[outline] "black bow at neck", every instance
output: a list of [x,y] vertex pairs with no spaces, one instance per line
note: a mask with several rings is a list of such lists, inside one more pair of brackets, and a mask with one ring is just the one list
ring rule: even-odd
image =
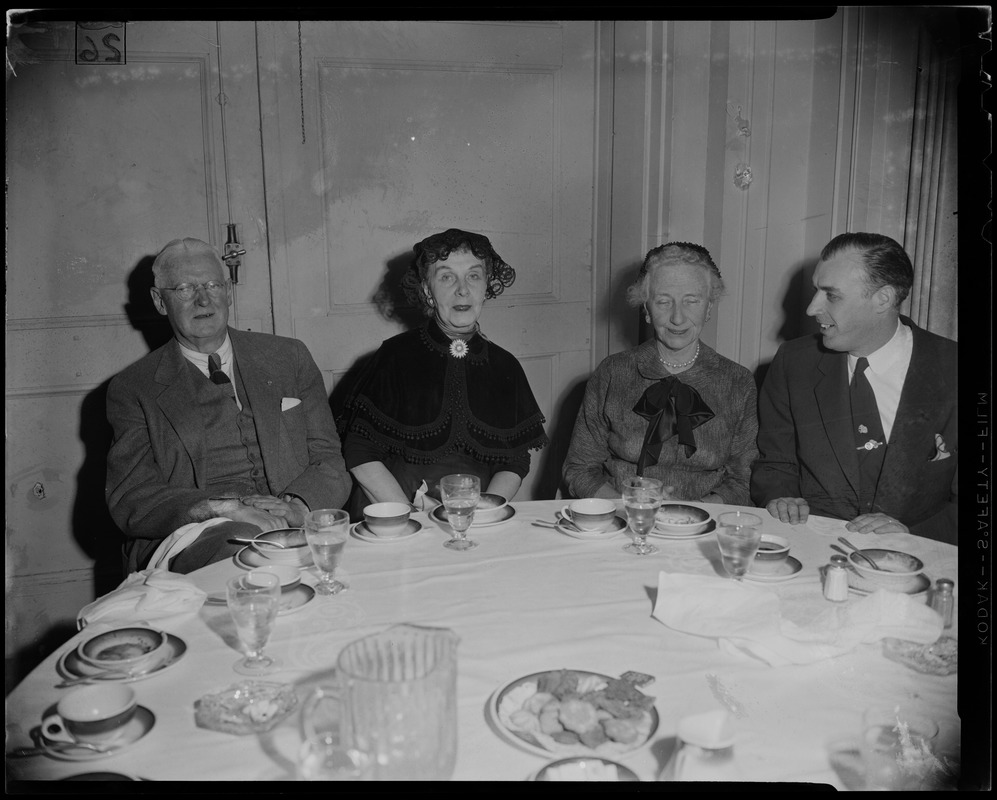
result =
[[642,476],[646,465],[658,463],[663,442],[677,434],[679,443],[684,446],[687,459],[697,451],[693,430],[714,417],[714,413],[694,388],[685,384],[670,374],[648,387],[632,410],[647,420],[648,424],[637,465],[637,475]]

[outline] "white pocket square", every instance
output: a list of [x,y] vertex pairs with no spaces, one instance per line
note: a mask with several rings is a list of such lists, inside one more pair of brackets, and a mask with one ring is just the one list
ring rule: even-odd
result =
[[289,397],[284,397],[281,401],[281,411],[283,412],[295,407],[301,403],[301,401],[299,398]]
[[935,439],[936,451],[935,455],[930,461],[940,461],[949,458],[952,454],[947,449],[947,447],[943,438],[940,434],[935,434]]

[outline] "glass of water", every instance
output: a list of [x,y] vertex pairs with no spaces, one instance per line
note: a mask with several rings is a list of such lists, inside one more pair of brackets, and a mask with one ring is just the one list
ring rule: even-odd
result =
[[264,654],[263,650],[269,638],[278,612],[281,593],[280,579],[275,575],[257,571],[251,571],[229,579],[227,586],[227,604],[235,624],[239,638],[246,652],[245,656],[233,666],[238,674],[253,676],[268,674],[281,666],[278,660]]
[[455,535],[444,543],[445,547],[460,551],[476,548],[478,543],[467,539],[467,531],[472,522],[474,513],[480,499],[481,489],[480,477],[468,474],[452,474],[442,478],[440,482],[441,498],[451,527]]
[[304,527],[305,536],[316,567],[319,572],[319,583],[315,586],[317,594],[326,595],[335,595],[348,588],[347,584],[339,580],[335,576],[348,537],[350,524],[348,511],[339,509],[321,509],[306,513]]
[[745,512],[738,511],[719,514],[717,521],[716,535],[724,567],[730,576],[741,582],[760,545],[762,519],[756,515]]
[[663,501],[662,482],[655,479],[640,477],[632,477],[624,481],[622,495],[630,529],[634,539],[622,549],[627,552],[639,555],[653,554],[659,551],[656,546],[647,544],[646,537],[655,525],[656,515]]

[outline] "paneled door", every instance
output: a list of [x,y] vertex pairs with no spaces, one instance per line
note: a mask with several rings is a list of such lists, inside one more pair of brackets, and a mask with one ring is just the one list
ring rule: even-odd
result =
[[44,22],[8,27],[7,150],[6,485],[6,658],[8,679],[13,679],[75,629],[76,611],[120,580],[120,543],[103,501],[109,432],[103,407],[108,380],[170,336],[149,301],[152,256],[169,240],[187,234],[222,245],[225,222],[239,223],[246,252],[232,322],[242,328],[272,330],[263,200],[254,24],[220,22],[132,22],[123,27]]
[[398,300],[398,280],[409,264],[413,244],[433,233],[455,226],[485,234],[518,275],[515,284],[485,306],[480,325],[488,337],[520,358],[556,444],[535,459],[519,498],[553,497],[574,415],[578,385],[591,370],[593,201],[597,47],[595,22],[275,22],[259,24],[261,102],[276,332],[301,338],[313,352],[336,402],[336,387],[363,356],[373,352],[383,340],[418,322]]

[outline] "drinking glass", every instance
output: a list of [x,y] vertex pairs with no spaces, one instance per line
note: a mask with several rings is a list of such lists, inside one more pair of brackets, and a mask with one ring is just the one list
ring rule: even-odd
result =
[[297,779],[304,781],[345,780],[371,780],[373,766],[370,758],[366,753],[342,744],[338,736],[331,733],[318,733],[305,739],[299,750],[297,762]]
[[865,789],[898,791],[923,789],[931,785],[936,760],[932,752],[932,743],[938,732],[938,725],[927,716],[898,707],[874,707],[867,710],[863,717],[864,728],[862,746],[862,754],[865,770]]
[[633,534],[633,541],[622,548],[624,551],[639,555],[653,554],[659,550],[656,546],[647,544],[646,539],[647,535],[654,526],[657,512],[661,505],[663,498],[661,481],[655,479],[640,477],[626,479],[623,486],[623,499],[630,529]]
[[335,572],[338,567],[349,533],[349,514],[345,510],[335,509],[321,509],[306,513],[304,527],[306,540],[312,555],[314,563],[319,573],[319,582],[316,586],[316,592],[321,595],[335,595],[348,588],[347,584],[335,578]]
[[717,521],[716,534],[724,566],[729,575],[740,582],[751,563],[760,545],[762,518],[750,513],[738,511],[720,514]]
[[229,579],[227,586],[227,605],[234,621],[240,639],[246,651],[246,655],[233,666],[238,674],[253,676],[264,675],[280,667],[279,660],[262,653],[269,638],[278,612],[281,593],[280,579],[275,575],[254,570]]
[[480,480],[477,476],[466,474],[452,474],[442,478],[440,482],[441,497],[450,525],[455,533],[454,537],[444,542],[444,546],[454,550],[462,551],[477,548],[477,542],[466,539],[467,531],[471,524],[476,507],[480,499],[481,489]]

